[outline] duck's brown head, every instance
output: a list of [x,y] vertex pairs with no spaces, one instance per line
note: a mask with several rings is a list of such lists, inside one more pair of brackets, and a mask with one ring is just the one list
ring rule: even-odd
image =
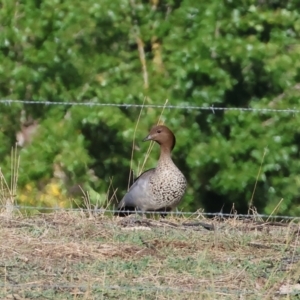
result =
[[143,141],[147,141],[152,140],[157,142],[161,147],[172,150],[174,147],[176,143],[176,139],[172,131],[167,127],[163,125],[155,125],[157,126],[153,126],[148,135]]

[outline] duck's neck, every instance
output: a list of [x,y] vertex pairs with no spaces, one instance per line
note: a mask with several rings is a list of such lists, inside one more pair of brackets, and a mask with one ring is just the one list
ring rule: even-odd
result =
[[170,148],[163,145],[161,145],[160,149],[160,153],[159,162],[160,162],[164,163],[162,162],[172,161],[171,154],[171,150]]

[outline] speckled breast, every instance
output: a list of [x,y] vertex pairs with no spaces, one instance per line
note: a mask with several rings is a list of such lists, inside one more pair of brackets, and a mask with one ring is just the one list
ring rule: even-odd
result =
[[163,206],[169,207],[173,207],[177,205],[180,201],[185,192],[187,184],[186,180],[184,176],[177,167],[174,166],[173,168],[166,170],[157,170],[150,180],[150,184],[153,195],[153,200],[159,204]]

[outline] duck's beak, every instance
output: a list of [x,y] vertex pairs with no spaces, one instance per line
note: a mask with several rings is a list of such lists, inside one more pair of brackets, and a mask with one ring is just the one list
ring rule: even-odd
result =
[[149,135],[143,139],[143,141],[147,141],[152,140],[152,137],[149,133]]

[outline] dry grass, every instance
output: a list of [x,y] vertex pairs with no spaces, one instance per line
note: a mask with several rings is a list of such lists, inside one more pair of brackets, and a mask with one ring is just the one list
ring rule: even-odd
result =
[[[100,215],[96,217],[87,216],[78,212],[59,212],[35,216],[31,218],[19,217],[1,220],[0,299],[281,299],[296,299],[289,291],[284,295],[280,295],[284,288],[296,286],[300,277],[300,252],[299,225],[292,223],[264,223],[247,220],[243,221],[232,219],[223,221],[199,219],[188,219],[169,217],[163,220],[131,216],[123,219]],[[214,226],[214,230],[203,229],[201,221]]]
[[17,150],[16,148],[12,148],[11,153],[11,171],[10,186],[8,183],[0,167],[0,217],[4,217],[8,218],[12,217],[13,210],[13,206],[15,202],[15,198],[17,189],[18,174],[19,164],[20,162],[19,157],[17,154]]

